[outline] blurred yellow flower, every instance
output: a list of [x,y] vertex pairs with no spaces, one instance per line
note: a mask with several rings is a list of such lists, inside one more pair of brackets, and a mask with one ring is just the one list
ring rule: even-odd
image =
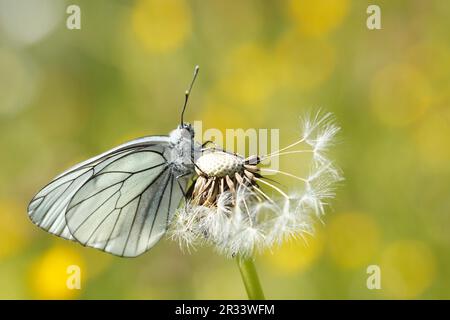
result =
[[180,47],[191,33],[191,14],[189,6],[185,0],[138,0],[134,8],[132,15],[132,22],[133,30],[138,38],[146,49],[152,52],[161,53],[169,52]]
[[218,84],[218,90],[222,96],[232,98],[232,102],[246,104],[256,107],[260,107],[260,104],[273,94],[277,87],[275,79],[275,67],[273,60],[272,53],[268,50],[260,46],[253,43],[247,43],[231,50],[224,63],[223,68],[223,76]]
[[338,266],[348,269],[362,267],[371,263],[374,256],[377,252],[379,245],[379,230],[375,221],[368,214],[357,213],[351,212],[332,215],[329,223],[326,229],[328,233],[327,241],[330,254],[333,259]]
[[372,110],[379,120],[388,125],[395,126],[403,126],[411,123],[421,117],[430,106],[432,98],[431,88],[427,80],[414,66],[406,64],[396,64],[387,66],[379,71],[374,78],[371,87],[371,94]]
[[17,252],[28,242],[28,234],[25,232],[28,221],[28,219],[24,213],[25,208],[14,201],[4,199],[0,199],[0,259],[1,259]]
[[339,25],[340,25],[348,11],[349,5],[349,0],[317,0],[313,1],[303,0],[290,0],[287,10],[295,22],[297,29],[300,33],[309,36],[321,36],[326,34],[334,29]]
[[382,252],[381,262],[381,275],[383,292],[386,292],[390,297],[404,299],[416,298],[426,290],[432,283],[434,279],[436,270],[435,259],[429,248],[422,242],[411,240],[404,240],[393,243]]
[[264,256],[266,262],[274,268],[275,272],[280,272],[288,276],[294,273],[301,273],[307,270],[319,259],[323,252],[324,246],[324,234],[318,230],[313,236],[306,235],[304,239],[299,239],[286,242],[278,249],[275,249],[273,253],[268,253]]
[[67,272],[69,266],[79,266],[81,273],[81,289],[83,289],[85,262],[81,255],[75,250],[67,246],[55,246],[47,251],[32,264],[29,270],[29,281],[33,296],[39,299],[66,299],[73,298],[80,294],[80,290],[74,289],[68,289],[67,282],[71,274]]

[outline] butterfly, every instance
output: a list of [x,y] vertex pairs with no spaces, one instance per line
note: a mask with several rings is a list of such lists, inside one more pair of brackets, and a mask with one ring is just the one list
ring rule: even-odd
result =
[[165,233],[172,217],[180,204],[195,173],[194,155],[199,152],[201,146],[194,141],[194,131],[191,125],[183,122],[183,117],[191,90],[200,69],[196,66],[191,84],[185,94],[185,99],[181,115],[180,125],[167,136],[147,136],[130,141],[76,165],[65,171],[55,178],[35,195],[28,207],[28,214],[33,223],[52,234],[122,257],[136,257],[153,247]]

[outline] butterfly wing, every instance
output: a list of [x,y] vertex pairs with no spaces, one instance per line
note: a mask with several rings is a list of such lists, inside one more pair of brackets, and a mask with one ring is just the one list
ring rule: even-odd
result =
[[67,170],[58,176],[40,191],[36,195],[31,201],[28,207],[28,214],[33,223],[47,231],[58,236],[71,240],[75,240],[71,234],[66,224],[65,215],[69,202],[78,190],[93,176],[106,166],[114,162],[121,157],[146,147],[155,146],[165,147],[169,144],[167,136],[151,136],[141,138],[128,142],[95,157],[87,160]]
[[76,193],[71,200],[67,208],[66,219],[68,228],[73,237],[82,244],[102,250],[119,256],[134,257],[141,254],[151,248],[162,236],[166,231],[170,219],[178,206],[183,195],[181,187],[186,188],[186,180],[179,185],[177,179],[176,174],[166,160],[164,152],[159,146],[151,146],[124,155],[105,166],[87,181]]

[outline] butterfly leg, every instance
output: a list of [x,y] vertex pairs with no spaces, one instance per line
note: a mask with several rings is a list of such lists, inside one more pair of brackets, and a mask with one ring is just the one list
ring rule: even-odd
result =
[[214,147],[212,148],[216,148],[217,147],[216,143],[211,140],[207,140],[207,141],[203,143],[201,147],[202,147],[203,150],[208,144],[212,144]]

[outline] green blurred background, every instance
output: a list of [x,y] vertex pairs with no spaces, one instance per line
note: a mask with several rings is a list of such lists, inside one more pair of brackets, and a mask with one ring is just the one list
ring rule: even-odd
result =
[[[191,254],[183,254],[174,242],[164,240],[149,252],[135,259],[121,259],[51,236],[28,221],[26,208],[33,195],[54,176],[73,164],[132,138],[144,135],[167,133],[177,125],[183,95],[195,64],[200,64],[201,70],[186,117],[188,121],[203,120],[203,128],[281,128],[281,146],[292,141],[298,132],[298,117],[314,107],[333,112],[343,129],[333,156],[344,171],[346,180],[340,188],[323,225],[318,224],[316,236],[289,243],[271,253],[257,257],[256,262],[267,297],[292,299],[369,298],[450,298],[450,107],[450,49],[449,34],[450,1],[352,1],[348,0],[288,1],[87,0],[83,1],[41,0],[0,0],[0,298],[55,298],[174,299],[247,298],[235,262],[218,255],[209,248],[202,248]],[[69,263],[82,266],[82,290],[66,290],[66,267]],[[381,6],[382,30],[367,30],[366,10],[369,3]],[[81,7],[81,30],[67,30],[65,10],[70,3]],[[366,267],[373,264],[381,266],[382,290],[368,290]]]

